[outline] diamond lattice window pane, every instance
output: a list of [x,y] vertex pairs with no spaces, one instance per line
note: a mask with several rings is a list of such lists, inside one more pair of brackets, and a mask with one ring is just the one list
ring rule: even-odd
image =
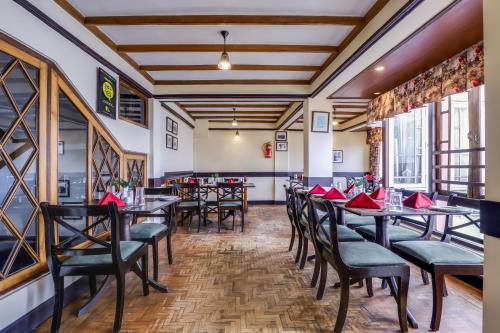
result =
[[17,104],[18,110],[23,110],[26,105],[36,92],[34,88],[31,84],[26,75],[18,63],[11,72],[7,76],[5,80],[6,85],[13,97],[16,104]]
[[19,271],[29,267],[36,263],[36,261],[28,252],[25,248],[21,246],[21,247],[15,258],[12,266],[9,272],[8,273],[9,276],[14,274]]
[[37,230],[39,226],[38,223],[38,217],[35,217],[34,221],[31,223],[25,236],[25,240],[36,253],[39,254],[38,243],[37,234]]
[[12,187],[15,179],[5,161],[2,156],[1,154],[0,157],[0,207],[3,207],[5,199],[8,193],[10,193]]
[[18,118],[18,116],[13,107],[2,86],[0,84],[0,140],[4,139],[5,134],[12,125],[14,121]]
[[0,269],[4,274],[5,270],[5,265],[9,256],[17,241],[17,238],[15,238],[7,227],[2,219],[0,219]]
[[25,183],[30,190],[33,195],[33,196],[37,197],[38,196],[37,189],[37,171],[38,159],[34,159],[31,163],[23,179]]
[[37,117],[39,108],[39,104],[37,99],[30,108],[25,114],[23,118],[35,141],[38,142],[38,128]]
[[23,233],[30,220],[31,215],[35,212],[36,207],[28,197],[22,187],[23,186],[19,186],[16,191],[14,196],[10,202],[5,212],[21,235]]
[[30,64],[23,62],[24,67],[34,83],[37,85],[39,85],[39,70],[38,68],[33,66]]
[[24,127],[25,126],[18,126],[10,137],[5,144],[4,148],[7,153],[19,172],[23,170],[33,153],[35,148]]
[[6,53],[0,51],[0,74],[3,74],[9,65],[14,59],[12,56]]

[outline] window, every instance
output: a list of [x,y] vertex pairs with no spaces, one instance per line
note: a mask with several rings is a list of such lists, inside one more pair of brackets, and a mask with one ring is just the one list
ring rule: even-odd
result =
[[428,107],[422,107],[400,115],[390,119],[388,123],[389,127],[388,144],[389,152],[388,156],[389,160],[389,185],[397,188],[418,189],[427,190],[428,178],[427,164],[428,158]]
[[436,190],[443,194],[456,193],[474,198],[479,198],[484,195],[484,87],[479,87],[466,92],[445,97],[441,102],[437,104],[435,117],[436,129],[436,138],[434,160],[435,179],[434,181]]
[[119,118],[147,128],[148,127],[147,114],[147,97],[137,91],[124,82],[121,81],[119,91],[120,89],[119,108]]

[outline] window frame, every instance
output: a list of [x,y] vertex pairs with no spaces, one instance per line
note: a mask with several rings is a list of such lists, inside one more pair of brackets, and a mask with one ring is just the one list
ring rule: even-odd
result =
[[[119,119],[144,128],[149,130],[149,101],[148,97],[136,89],[129,83],[125,80],[121,79],[120,78],[118,86],[119,86],[118,93],[118,119]],[[140,98],[144,103],[144,123],[137,122],[125,116],[122,116],[120,107],[121,101],[121,95],[122,87],[126,88]]]

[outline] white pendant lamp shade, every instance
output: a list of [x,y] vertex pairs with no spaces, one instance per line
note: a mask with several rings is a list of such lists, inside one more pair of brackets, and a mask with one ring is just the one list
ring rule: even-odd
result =
[[229,33],[226,31],[221,31],[221,35],[223,36],[224,42],[224,46],[223,51],[221,55],[220,59],[218,63],[218,68],[221,70],[229,70],[231,69],[231,65],[228,53],[226,51],[226,37],[227,37]]

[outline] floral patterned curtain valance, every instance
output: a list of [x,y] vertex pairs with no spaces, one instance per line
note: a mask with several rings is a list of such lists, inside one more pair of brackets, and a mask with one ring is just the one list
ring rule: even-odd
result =
[[459,93],[484,84],[484,61],[483,42],[479,42],[466,50],[419,75],[411,80],[379,96],[368,103],[368,108],[367,112],[369,121],[380,121],[422,106],[427,103],[436,102],[449,95]]

